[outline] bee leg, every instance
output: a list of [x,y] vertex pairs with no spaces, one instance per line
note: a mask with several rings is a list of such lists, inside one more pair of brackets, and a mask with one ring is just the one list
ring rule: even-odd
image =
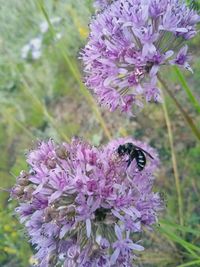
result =
[[132,159],[130,159],[125,162],[129,163],[127,165],[127,169],[129,167],[132,161]]

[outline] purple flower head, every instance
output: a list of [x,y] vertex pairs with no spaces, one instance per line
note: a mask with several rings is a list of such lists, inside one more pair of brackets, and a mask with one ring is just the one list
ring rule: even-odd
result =
[[[101,13],[97,14],[90,24],[90,33],[88,42],[81,54],[85,67],[86,79],[86,84],[96,96],[101,105],[107,106],[112,111],[118,108],[122,111],[132,115],[132,106],[142,107],[144,102],[155,101],[157,102],[161,100],[159,90],[156,85],[158,71],[162,65],[166,65],[175,64],[191,70],[187,61],[187,49],[183,42],[196,36],[196,25],[200,20],[200,16],[180,0],[116,0],[103,9]],[[184,47],[179,50],[181,46]]]
[[[141,246],[132,240],[132,235],[137,232],[141,232],[144,227],[150,227],[157,222],[157,212],[162,208],[163,204],[159,194],[152,191],[154,179],[153,174],[159,163],[158,157],[154,149],[143,143],[129,138],[123,138],[115,140],[104,146],[98,148],[76,138],[70,143],[56,144],[51,140],[39,143],[37,148],[29,152],[27,159],[30,168],[29,172],[22,171],[12,191],[12,197],[18,199],[19,205],[16,210],[30,237],[31,242],[37,250],[36,258],[38,259],[40,267],[55,266],[59,264],[66,267],[83,267],[87,266],[112,267],[132,266],[135,251],[144,250]],[[129,154],[120,154],[117,149],[127,143],[131,143],[145,151],[147,161],[143,169],[139,171],[137,161],[133,158],[128,167]]]

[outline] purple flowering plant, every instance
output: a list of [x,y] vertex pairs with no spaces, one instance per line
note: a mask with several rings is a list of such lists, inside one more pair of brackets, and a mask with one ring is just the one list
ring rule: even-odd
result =
[[85,77],[86,84],[96,96],[99,102],[113,111],[118,108],[122,111],[132,115],[133,107],[142,108],[145,102],[155,101],[156,102],[162,102],[160,91],[157,85],[158,72],[162,66],[169,65],[176,65],[192,71],[188,61],[189,59],[187,41],[195,36],[197,32],[196,28],[196,24],[200,21],[200,17],[197,12],[191,9],[182,0],[117,0],[108,5],[110,1],[96,1],[97,5],[101,7],[102,11],[93,18],[90,25],[90,33],[88,42],[83,50],[81,54],[84,63]]
[[[154,173],[158,166],[159,160],[156,151],[146,144],[129,138],[122,138],[112,141],[106,145],[98,148],[75,137],[70,143],[55,144],[51,139],[47,142],[41,142],[36,149],[30,151],[27,157],[27,162],[30,168],[28,172],[22,171],[12,191],[12,197],[17,199],[19,204],[16,210],[30,237],[30,241],[37,251],[35,256],[40,267],[54,266],[73,267],[133,266],[134,253],[145,248],[135,239],[134,234],[142,232],[144,227],[151,228],[157,221],[157,214],[164,206],[159,194],[152,191],[152,187],[154,183]],[[152,155],[153,159],[149,158],[143,171],[139,171],[135,160],[127,169],[127,156],[120,157],[117,151],[118,146],[131,141]]]
[[[19,202],[16,211],[25,227],[31,243],[36,251],[35,257],[40,267],[133,267],[138,252],[143,251],[144,247],[138,237],[145,229],[151,229],[157,222],[157,216],[163,208],[164,204],[160,194],[153,191],[154,179],[154,174],[160,164],[156,151],[145,143],[127,137],[110,141],[107,145],[96,147],[76,137],[71,142],[58,144],[51,140],[47,142],[40,142],[35,149],[31,150],[27,155],[28,171],[22,171],[17,179],[16,184],[11,191],[11,196]],[[114,1],[102,0],[96,0],[94,4],[97,12],[90,25],[90,33],[88,42],[81,54],[85,66],[86,84],[97,97],[100,103],[106,106],[112,111],[118,109],[132,116],[134,107],[142,108],[145,102],[162,102],[158,82],[160,67],[167,65],[176,65],[190,70],[187,41],[197,34],[196,25],[200,20],[200,16],[180,0],[118,0]],[[142,169],[138,168],[136,156],[130,161],[130,153],[121,155],[117,152],[119,147],[131,143],[144,151],[147,159],[140,158],[145,165]],[[188,122],[195,133],[196,129],[189,117]],[[182,111],[187,120],[187,114]],[[196,134],[200,138],[198,130]]]

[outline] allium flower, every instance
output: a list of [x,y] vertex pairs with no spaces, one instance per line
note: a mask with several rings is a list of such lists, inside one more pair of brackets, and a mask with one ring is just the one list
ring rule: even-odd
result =
[[[22,171],[12,191],[12,196],[20,202],[16,210],[30,237],[31,242],[37,250],[36,256],[40,267],[54,266],[75,267],[114,267],[133,266],[134,252],[143,250],[142,246],[135,240],[134,233],[141,232],[144,227],[150,227],[157,222],[157,212],[162,209],[162,201],[158,193],[152,191],[154,180],[153,174],[159,163],[156,153],[152,148],[131,138],[122,138],[111,142],[107,145],[100,148],[94,147],[76,138],[72,140],[71,144],[65,143],[57,145],[51,140],[46,143],[42,141],[37,148],[29,153],[27,161],[30,167],[29,172]],[[145,167],[142,171],[138,171],[135,159],[127,169],[127,155],[122,156],[117,153],[118,146],[131,142],[150,153],[154,159],[149,158]]]
[[153,101],[157,102],[161,101],[159,90],[156,85],[158,70],[163,65],[176,64],[191,70],[187,60],[187,48],[183,43],[196,35],[196,25],[200,18],[195,11],[190,9],[180,0],[115,0],[91,21],[89,40],[81,55],[84,62],[86,75],[86,84],[95,94],[101,104],[108,106],[111,111],[119,108],[123,111],[131,114],[133,105],[141,107],[146,102]]

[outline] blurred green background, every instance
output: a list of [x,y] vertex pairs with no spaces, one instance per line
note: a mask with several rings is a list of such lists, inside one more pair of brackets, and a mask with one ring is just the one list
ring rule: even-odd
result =
[[[0,0],[0,51],[1,55],[0,62],[0,185],[0,266],[11,267],[29,267],[34,263],[32,257],[33,250],[28,243],[28,238],[19,223],[14,213],[15,203],[9,201],[9,194],[2,190],[11,188],[22,169],[26,169],[25,154],[34,144],[39,139],[53,138],[57,141],[68,141],[74,135],[81,136],[95,145],[104,144],[111,138],[130,135],[141,140],[148,142],[158,150],[161,160],[160,169],[156,176],[156,185],[155,190],[161,191],[166,202],[166,209],[160,217],[160,224],[156,226],[154,232],[146,232],[142,237],[147,248],[137,262],[138,266],[168,267],[200,266],[200,146],[171,100],[166,95],[164,104],[150,104],[135,118],[129,119],[118,112],[110,114],[107,110],[100,108],[82,83],[83,79],[82,62],[78,59],[80,50],[87,41],[89,20],[94,12],[91,0],[48,0],[44,1],[10,0],[5,1]],[[200,116],[191,103],[185,90],[187,84],[196,98],[200,101],[200,37],[198,36],[189,44],[192,61],[193,75],[184,71],[184,76],[179,76],[174,68],[163,70],[163,76],[185,110],[194,120],[198,127],[200,123]],[[175,175],[180,183],[179,200],[177,196],[177,186],[175,182]],[[182,203],[182,213],[180,217],[180,203]]]

